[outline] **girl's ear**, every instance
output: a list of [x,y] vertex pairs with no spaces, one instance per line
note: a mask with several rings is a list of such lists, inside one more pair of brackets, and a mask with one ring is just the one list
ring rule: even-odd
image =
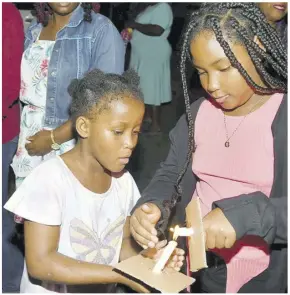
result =
[[80,137],[83,138],[88,138],[90,131],[90,123],[89,119],[83,116],[81,116],[77,118],[76,123],[76,130]]
[[259,36],[255,36],[253,41],[264,51],[266,52],[266,49],[265,48],[258,37]]

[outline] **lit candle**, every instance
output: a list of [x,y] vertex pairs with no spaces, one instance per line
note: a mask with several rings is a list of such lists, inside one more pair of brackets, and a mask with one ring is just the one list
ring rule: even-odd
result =
[[177,242],[175,241],[170,241],[164,249],[159,259],[155,265],[153,269],[153,272],[156,273],[160,273],[164,268],[167,262],[177,246]]
[[177,225],[174,229],[172,228],[169,230],[175,233],[173,235],[173,240],[175,240],[179,237],[177,236],[192,236],[194,233],[194,231],[192,227],[189,228],[185,227],[181,228]]

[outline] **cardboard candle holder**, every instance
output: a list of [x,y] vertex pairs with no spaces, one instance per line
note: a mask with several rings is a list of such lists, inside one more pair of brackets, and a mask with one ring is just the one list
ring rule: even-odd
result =
[[131,276],[143,282],[147,285],[163,293],[178,293],[182,290],[186,288],[190,285],[195,282],[195,279],[187,276],[175,270],[170,268],[166,268],[159,273],[154,273],[153,269],[155,265],[155,261],[149,258],[145,257],[140,254],[123,261],[116,265],[115,268],[122,272]]
[[[169,268],[162,269],[164,265],[164,261],[155,262],[155,261],[140,254],[119,263],[115,268],[122,272],[127,274],[143,282],[149,286],[164,293],[178,293],[195,282],[195,279]],[[193,198],[186,208],[186,218],[187,228],[181,228],[178,226],[170,230],[174,232],[175,240],[179,236],[188,236],[190,272],[194,272],[207,267],[204,230],[203,229],[202,217],[199,198]],[[169,248],[178,247],[176,241],[170,241],[171,245],[166,246]],[[165,255],[163,256],[164,260],[169,258]]]
[[190,270],[191,272],[195,272],[203,268],[207,268],[206,254],[205,243],[205,237],[203,228],[202,217],[199,198],[193,198],[186,208],[186,223],[188,228],[193,228],[194,234],[188,237],[189,258]]

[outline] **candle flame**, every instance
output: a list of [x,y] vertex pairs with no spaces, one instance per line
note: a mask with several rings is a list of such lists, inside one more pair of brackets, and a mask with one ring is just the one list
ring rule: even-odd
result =
[[174,229],[172,228],[170,228],[170,231],[173,232],[173,240],[176,241],[179,235],[178,233],[179,231],[179,227],[177,224]]
[[188,227],[184,227],[180,228],[177,224],[175,227],[176,228],[170,228],[170,231],[173,232],[173,240],[176,241],[179,236],[190,236],[194,234],[194,231],[192,227],[186,228]]

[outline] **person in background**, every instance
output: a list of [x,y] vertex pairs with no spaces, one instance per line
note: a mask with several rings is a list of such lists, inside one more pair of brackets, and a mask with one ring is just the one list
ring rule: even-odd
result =
[[[186,218],[185,209],[192,199],[199,198],[207,253],[208,268],[200,271],[201,292],[209,293],[284,293],[287,286],[288,213],[287,208],[288,196],[287,159],[288,155],[287,140],[287,101],[288,71],[287,52],[277,32],[267,21],[265,16],[254,3],[225,2],[221,3],[204,3],[200,9],[191,15],[184,34],[180,66],[187,115],[182,116],[170,134],[171,145],[167,159],[163,162],[131,213],[131,233],[139,244],[154,247],[158,239],[158,231],[165,233],[173,224],[184,225]],[[200,97],[191,105],[187,85],[187,66],[190,65],[198,70],[201,84],[207,94],[206,98]],[[179,245],[187,249],[185,239],[180,241]]]
[[172,9],[170,5],[166,3],[143,3],[136,6],[137,15],[134,20],[127,23],[126,27],[133,29],[133,33],[131,43],[131,50],[130,67],[136,70],[141,80],[141,86],[144,96],[144,101],[147,107],[144,121],[151,124],[150,130],[151,134],[159,134],[161,130],[160,125],[160,105],[171,101],[171,80],[170,61],[172,50],[167,38],[170,32],[173,19]]
[[[20,80],[20,69],[21,57],[23,52],[24,34],[23,22],[20,13],[12,3],[2,3],[2,204],[6,203],[8,199],[9,168],[17,148],[18,136],[20,128],[20,109],[19,102]],[[15,224],[13,220],[13,214],[7,211],[2,209],[2,293],[19,293],[20,281],[23,269],[23,256],[21,252],[16,246],[11,243],[11,239],[15,231]]]
[[288,3],[286,2],[259,2],[257,4],[260,9],[264,14],[269,23],[277,30],[282,40],[286,47],[287,48],[288,41],[287,30],[287,23]]
[[25,36],[25,44],[21,67],[21,83],[20,100],[24,105],[22,113],[18,148],[12,164],[16,177],[16,186],[18,187],[31,171],[43,161],[54,155],[59,155],[69,150],[74,146],[72,122],[70,119],[69,108],[72,100],[67,92],[68,83],[73,79],[82,77],[88,71],[96,68],[108,73],[122,74],[124,67],[124,45],[119,33],[110,20],[99,13],[99,3],[88,3],[59,2],[48,3],[44,2],[35,4],[37,18],[28,29]]

